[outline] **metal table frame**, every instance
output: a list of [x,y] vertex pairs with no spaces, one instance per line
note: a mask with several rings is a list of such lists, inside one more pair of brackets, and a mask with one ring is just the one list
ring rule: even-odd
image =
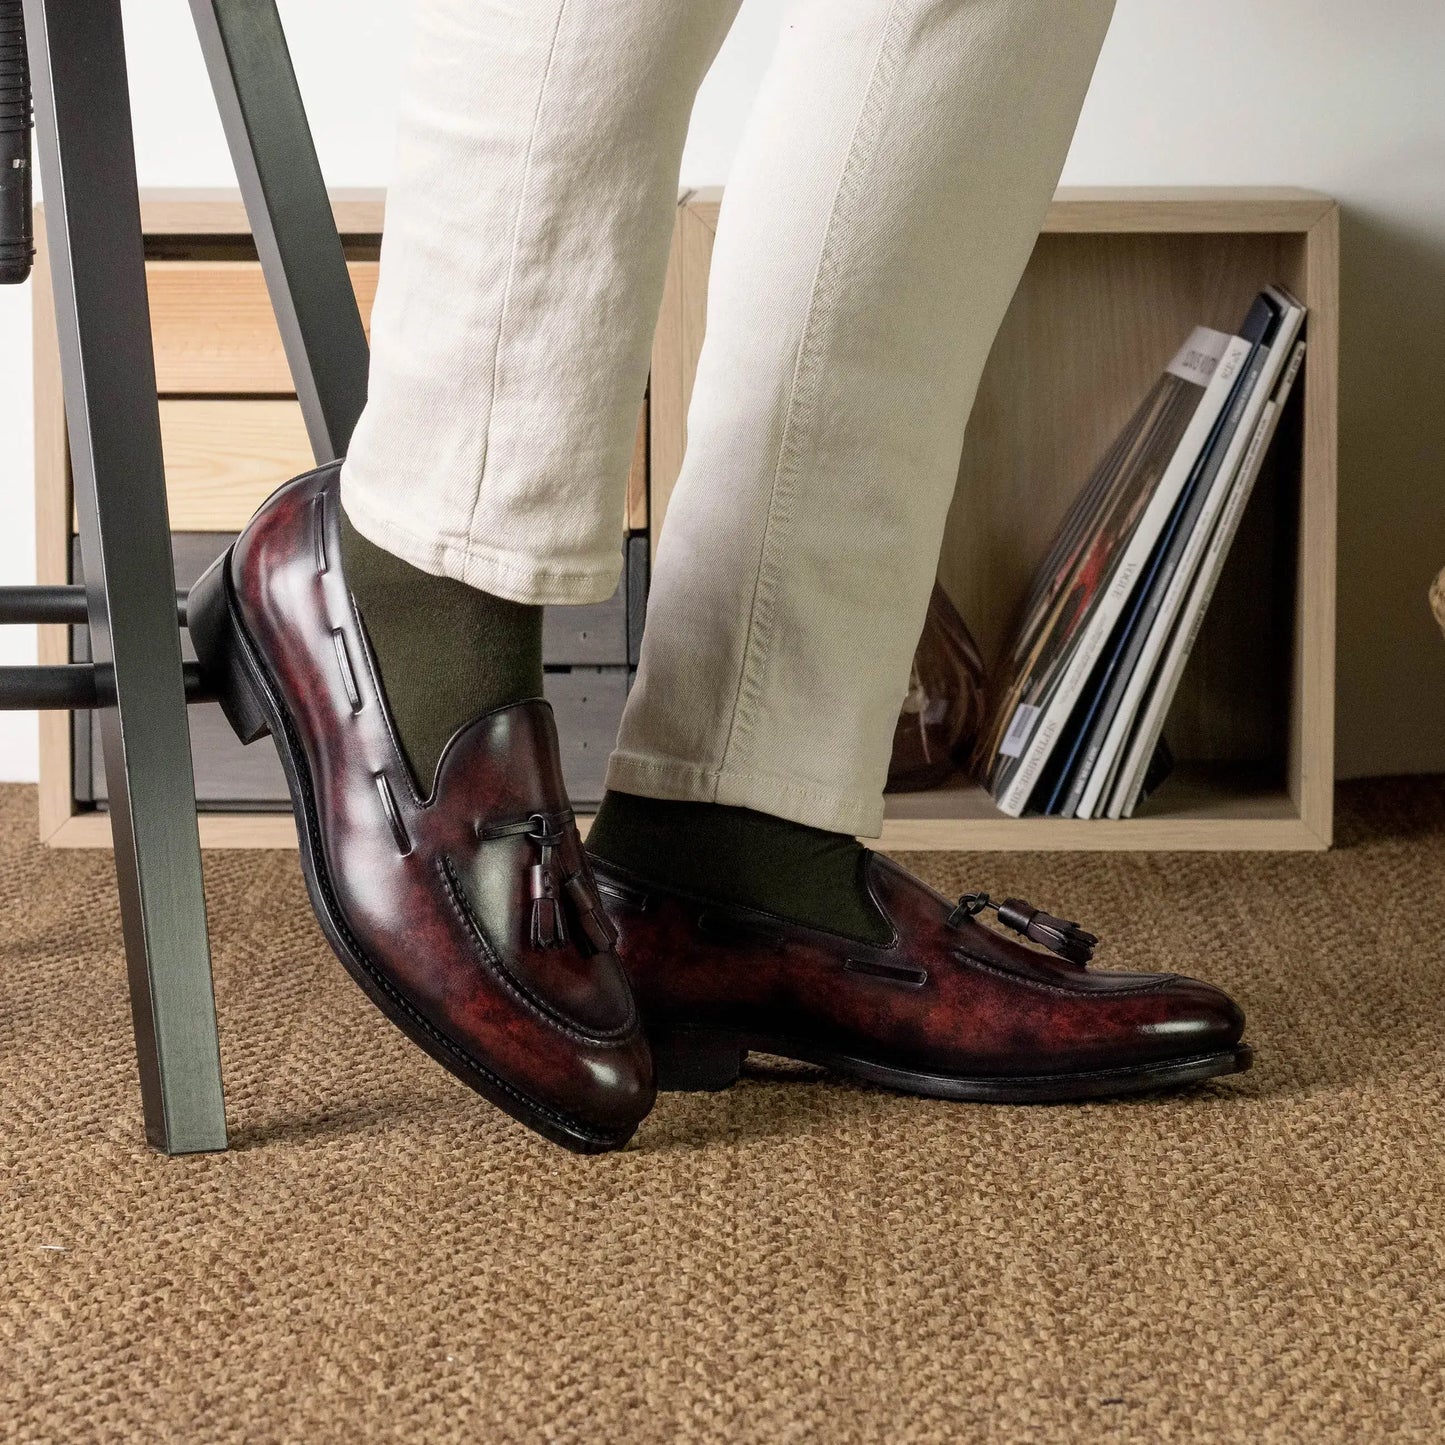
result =
[[[0,588],[0,623],[89,623],[93,663],[0,669],[0,708],[97,708],[100,712],[124,939],[147,1139],[169,1154],[225,1149],[227,1138],[186,705],[205,694],[204,678],[182,664],[179,629],[185,609],[175,590],[120,0],[23,0],[36,120],[85,587]],[[343,455],[365,398],[369,351],[275,0],[191,0],[193,15],[317,462]]]

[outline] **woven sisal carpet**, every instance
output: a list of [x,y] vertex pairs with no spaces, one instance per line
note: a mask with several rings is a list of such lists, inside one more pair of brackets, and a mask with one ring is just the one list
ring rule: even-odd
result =
[[1237,992],[1250,1014],[1256,1071],[1185,1095],[1106,1105],[1004,1109],[914,1101],[795,1074],[760,1072],[722,1096],[667,1096],[625,1154],[584,1162],[539,1141],[467,1093],[373,1013],[320,941],[291,855],[209,855],[207,869],[233,1146],[228,1154],[166,1161],[142,1147],[111,866],[105,855],[45,853],[32,842],[34,793],[0,789],[0,1438],[23,1440],[452,1441],[1437,1441],[1445,1437],[1445,781],[1417,781],[1344,788],[1339,849],[1325,856],[937,856],[914,859],[941,888],[1011,888],[1099,927],[1105,963],[1201,971]]

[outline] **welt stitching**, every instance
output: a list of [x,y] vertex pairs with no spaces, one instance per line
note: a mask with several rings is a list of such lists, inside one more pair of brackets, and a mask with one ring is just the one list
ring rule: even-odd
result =
[[[1115,1068],[1057,1072],[1045,1074],[968,1076],[937,1074],[933,1077],[969,1084],[1048,1084],[1058,1082],[1078,1083],[1083,1081],[1105,1079],[1133,1079],[1139,1077],[1141,1069],[1147,1074],[1166,1073],[1220,1058],[1220,1052],[1160,1060],[1152,1064],[1120,1066]],[[758,1036],[746,1034],[740,1036],[749,1051],[796,1059],[847,1072],[846,1066],[861,1064],[874,1067],[869,1060],[825,1050],[811,1050],[786,1036]],[[707,1031],[678,1025],[674,1031],[680,1034]],[[881,1066],[887,1073],[910,1073],[887,1065]]]

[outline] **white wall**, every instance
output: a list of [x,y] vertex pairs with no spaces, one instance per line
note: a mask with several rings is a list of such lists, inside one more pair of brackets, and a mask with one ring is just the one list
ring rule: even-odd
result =
[[[1120,0],[1064,179],[1066,183],[1286,183],[1318,187],[1344,201],[1340,677],[1340,772],[1445,770],[1445,650],[1424,605],[1428,579],[1445,561],[1445,85],[1445,8],[1436,0],[1392,0],[1387,6],[1362,6],[1347,0],[1217,0],[1205,7],[1159,0]],[[384,185],[389,169],[400,31],[408,8],[404,0],[281,0],[328,179],[339,185]],[[141,180],[146,185],[226,185],[231,174],[183,0],[125,0]],[[693,185],[723,182],[782,12],[782,0],[745,0],[739,22],[699,98],[682,178]],[[32,577],[27,293],[0,291],[0,491],[6,524],[0,531],[0,579]],[[0,714],[0,778],[34,777],[34,721]],[[17,629],[0,629],[0,660],[24,660],[34,648]]]

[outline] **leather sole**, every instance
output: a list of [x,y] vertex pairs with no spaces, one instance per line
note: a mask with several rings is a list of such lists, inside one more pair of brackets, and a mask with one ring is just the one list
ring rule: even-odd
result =
[[428,1021],[367,956],[345,922],[326,868],[309,769],[298,735],[270,675],[242,622],[232,594],[229,547],[192,588],[187,602],[188,630],[207,680],[239,740],[248,745],[269,733],[276,745],[297,817],[301,866],[308,893],[319,924],[342,965],[380,1011],[427,1054],[488,1101],[550,1141],[583,1155],[621,1149],[636,1130],[613,1133],[585,1126],[532,1099],[496,1075]]
[[757,1052],[813,1064],[838,1074],[908,1094],[964,1102],[1012,1104],[1075,1102],[1171,1089],[1250,1069],[1253,1051],[1243,1043],[1225,1051],[1115,1069],[1032,1075],[965,1077],[904,1070],[865,1059],[794,1046],[786,1040],[681,1029],[650,1037],[659,1091],[717,1091],[736,1083],[748,1052]]

